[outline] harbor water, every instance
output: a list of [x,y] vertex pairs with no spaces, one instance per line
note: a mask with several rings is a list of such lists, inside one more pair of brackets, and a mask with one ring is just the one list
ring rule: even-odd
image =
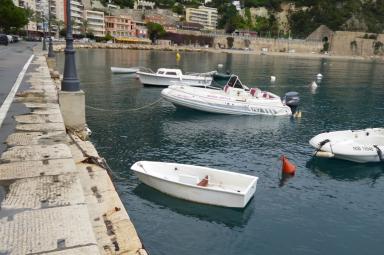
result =
[[[180,61],[176,63],[176,52],[158,51],[83,49],[76,52],[77,69],[82,89],[86,92],[87,122],[93,133],[91,138],[100,154],[105,158],[113,170],[115,177],[114,181],[120,196],[146,248],[152,255],[163,254],[185,255],[208,254],[212,255],[245,254],[382,254],[384,249],[383,237],[384,233],[384,164],[359,164],[332,159],[311,159],[313,150],[308,143],[309,139],[319,133],[332,130],[359,129],[384,126],[384,65],[376,62],[352,60],[320,59],[199,52],[182,52]],[[242,82],[250,87],[258,87],[282,96],[289,91],[300,92],[302,117],[297,119],[286,117],[240,116],[217,115],[177,109],[170,103],[160,99],[161,88],[143,87],[133,75],[111,75],[110,66],[132,67],[137,66],[149,67],[155,70],[160,67],[178,67],[187,72],[204,72],[216,69],[218,64],[223,64],[223,72],[228,70],[239,75]],[[256,176],[260,177],[255,195],[246,208],[239,210],[197,204],[170,197],[140,183],[130,169],[131,164],[140,160],[165,161],[207,166]],[[281,179],[279,158],[283,154],[297,166],[296,176],[288,179]],[[324,74],[316,89],[311,89],[309,85],[318,73]],[[64,54],[57,56],[59,67],[63,70]],[[272,83],[269,78],[276,75],[276,81]]]

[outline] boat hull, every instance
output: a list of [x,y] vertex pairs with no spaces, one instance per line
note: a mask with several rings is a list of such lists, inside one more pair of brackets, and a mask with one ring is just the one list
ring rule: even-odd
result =
[[152,86],[167,87],[171,85],[179,84],[183,84],[191,86],[209,86],[212,82],[212,78],[210,77],[204,77],[184,78],[168,76],[162,76],[150,73],[141,72],[137,72],[140,81],[143,85],[148,86]]
[[353,162],[360,163],[381,162],[382,160],[379,155],[379,151],[384,152],[384,129],[380,129],[370,128],[371,129],[358,130],[354,131],[350,130],[322,133],[314,137],[308,143],[316,149],[315,156],[322,157],[332,157]]
[[207,101],[205,97],[200,97],[196,96],[186,93],[179,93],[174,91],[170,88],[165,89],[161,92],[163,97],[177,107],[188,108],[205,112],[220,114],[239,115],[258,115],[281,116],[288,116],[292,115],[291,109],[287,106],[282,105],[280,106],[270,106],[261,104],[259,105],[250,103],[246,100],[239,100],[239,101],[227,99],[223,97],[219,100],[211,101]]
[[139,68],[129,68],[115,67],[111,67],[111,71],[112,73],[121,74],[133,74],[137,72],[138,70],[139,72]]
[[[173,178],[162,178],[149,174],[137,167],[138,162],[131,167],[141,182],[163,193],[181,199],[204,204],[235,208],[244,208],[255,193],[257,181],[257,177],[252,177],[255,179],[246,193],[241,192],[237,193],[233,192],[225,192],[195,185],[182,183]],[[184,165],[178,164],[173,164],[176,166],[181,167]],[[172,164],[170,163],[162,163],[165,164]],[[208,170],[207,175],[210,174]]]

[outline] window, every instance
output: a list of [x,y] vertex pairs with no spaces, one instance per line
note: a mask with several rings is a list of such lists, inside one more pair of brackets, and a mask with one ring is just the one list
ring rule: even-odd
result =
[[166,75],[175,75],[176,77],[176,72],[167,72]]

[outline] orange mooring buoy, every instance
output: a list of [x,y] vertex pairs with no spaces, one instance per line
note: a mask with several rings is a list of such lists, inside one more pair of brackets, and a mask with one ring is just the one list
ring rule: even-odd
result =
[[286,174],[294,175],[296,170],[296,166],[290,162],[289,161],[283,154],[280,159],[282,160],[282,172]]

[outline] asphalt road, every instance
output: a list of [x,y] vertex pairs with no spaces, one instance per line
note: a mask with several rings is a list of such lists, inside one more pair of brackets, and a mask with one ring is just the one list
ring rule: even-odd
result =
[[[33,53],[31,49],[40,43],[36,42],[31,42],[19,41],[21,42],[10,44],[7,46],[0,45],[0,105],[2,105],[5,99],[11,90],[17,78],[23,67],[27,61]],[[28,112],[26,108],[21,104],[17,103],[12,103],[7,115],[0,129],[0,153],[2,153],[6,147],[4,142],[8,135],[14,131],[15,126],[15,122],[12,117],[15,115],[26,113]],[[25,76],[19,88],[19,91],[28,88],[28,85],[25,81]],[[36,68],[32,65],[30,65],[27,71]]]

